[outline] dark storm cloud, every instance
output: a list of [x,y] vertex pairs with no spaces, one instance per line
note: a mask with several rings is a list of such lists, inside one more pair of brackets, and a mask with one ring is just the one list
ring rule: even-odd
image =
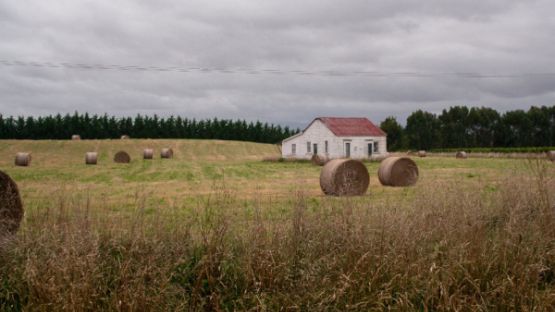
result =
[[[555,72],[555,45],[551,42],[555,34],[554,3],[548,0],[526,1],[489,0],[477,1],[365,1],[308,0],[304,1],[151,1],[14,1],[0,2],[0,59],[43,62],[181,67],[278,69],[287,73],[277,74],[222,73],[97,70],[24,66],[0,66],[0,112],[4,114],[44,114],[78,111],[124,115],[140,113],[165,115],[176,114],[197,118],[214,117],[258,119],[300,126],[317,115],[365,115],[378,122],[388,115],[396,115],[402,120],[412,111],[422,108],[436,113],[451,105],[490,106],[502,110],[555,104],[555,76],[547,75],[471,79],[438,73],[472,72],[493,75]],[[360,71],[433,73],[431,77],[347,75],[343,76],[302,75],[286,72],[296,71]]]

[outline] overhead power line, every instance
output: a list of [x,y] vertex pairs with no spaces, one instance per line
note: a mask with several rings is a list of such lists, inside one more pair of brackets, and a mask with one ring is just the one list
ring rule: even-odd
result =
[[207,67],[182,67],[176,66],[168,67],[136,65],[100,64],[91,64],[62,62],[58,63],[54,62],[45,62],[10,60],[0,59],[0,65],[5,66],[37,67],[42,68],[62,68],[67,69],[90,70],[134,71],[141,72],[167,72],[200,73],[239,74],[256,75],[282,75],[323,76],[341,77],[346,76],[361,76],[375,78],[392,78],[396,77],[413,78],[430,78],[451,77],[469,79],[514,79],[544,77],[555,77],[555,72],[510,73],[495,74],[489,73],[467,72],[422,72],[408,71],[392,72],[376,71],[354,70],[290,70],[266,68],[229,68]]

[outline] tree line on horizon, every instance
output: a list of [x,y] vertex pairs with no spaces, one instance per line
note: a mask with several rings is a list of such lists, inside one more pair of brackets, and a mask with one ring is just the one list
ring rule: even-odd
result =
[[114,139],[119,138],[123,135],[128,135],[132,138],[175,138],[214,139],[248,141],[263,143],[279,143],[284,139],[298,132],[300,130],[261,122],[246,122],[245,120],[211,119],[198,120],[172,116],[165,118],[138,115],[134,118],[128,117],[118,118],[114,116],[81,114],[76,112],[72,115],[68,114],[62,116],[61,114],[36,117],[3,117],[0,113],[0,139],[50,139],[57,140],[70,139],[73,134],[78,134],[84,139]]
[[502,114],[491,108],[479,107],[454,106],[444,110],[438,115],[421,110],[414,111],[407,119],[405,128],[393,117],[387,117],[379,126],[387,133],[388,143],[388,150],[394,151],[411,149],[418,150],[424,150],[458,148],[487,148],[510,147],[534,147],[555,146],[555,106],[550,107],[544,106],[539,107],[533,106],[527,111],[519,109],[506,112]]
[[[380,126],[388,135],[388,150],[425,149],[519,147],[532,147],[555,146],[555,106],[533,106],[528,110],[516,110],[500,113],[492,108],[480,107],[453,106],[438,115],[421,110],[414,111],[407,119],[404,128],[392,115],[381,122]],[[119,118],[114,116],[81,114],[75,112],[74,114],[41,116],[37,117],[5,117],[0,114],[0,139],[70,139],[73,134],[78,134],[84,139],[115,139],[125,134],[133,138],[181,138],[234,140],[276,144],[301,130],[260,122],[246,122],[245,120],[209,119],[198,120],[172,116],[166,118],[138,115],[134,118],[128,117]]]

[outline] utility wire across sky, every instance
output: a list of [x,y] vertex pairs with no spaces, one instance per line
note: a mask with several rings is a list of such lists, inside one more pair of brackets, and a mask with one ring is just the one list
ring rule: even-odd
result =
[[127,71],[158,72],[208,73],[235,74],[262,75],[266,74],[281,75],[329,76],[336,77],[340,77],[361,76],[375,78],[391,78],[395,77],[414,78],[427,78],[450,77],[469,79],[518,79],[527,78],[550,77],[555,78],[555,72],[514,73],[502,74],[491,74],[472,72],[418,72],[408,71],[396,72],[345,70],[288,70],[265,68],[228,68],[206,67],[181,67],[177,66],[169,67],[130,65],[113,65],[74,63],[63,62],[59,63],[55,62],[43,62],[0,59],[0,65],[5,66],[37,67],[42,68],[57,68],[87,70],[104,70]]

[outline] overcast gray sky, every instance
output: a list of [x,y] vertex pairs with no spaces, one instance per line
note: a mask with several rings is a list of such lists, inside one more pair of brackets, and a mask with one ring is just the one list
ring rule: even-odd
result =
[[[555,0],[490,0],[468,1],[426,0],[377,1],[359,0],[238,0],[234,1],[178,0],[105,0],[83,1],[5,0],[0,3],[0,60],[9,61],[173,67],[183,68],[266,69],[281,70],[283,74],[236,72],[129,71],[109,69],[56,68],[0,64],[0,113],[7,115],[40,115],[71,112],[109,113],[119,116],[141,114],[178,115],[199,118],[241,118],[301,126],[317,116],[365,116],[376,122],[394,114],[402,123],[410,112],[420,109],[436,112],[453,105],[486,106],[503,111],[520,108],[527,109],[532,105],[555,105],[555,75],[521,75],[533,73],[555,73]],[[354,73],[358,71],[432,73],[430,77],[413,77],[404,74],[376,76]],[[471,78],[437,74],[469,72],[487,75],[517,75],[510,78]],[[299,74],[294,71],[336,71],[349,74],[340,76]]]

